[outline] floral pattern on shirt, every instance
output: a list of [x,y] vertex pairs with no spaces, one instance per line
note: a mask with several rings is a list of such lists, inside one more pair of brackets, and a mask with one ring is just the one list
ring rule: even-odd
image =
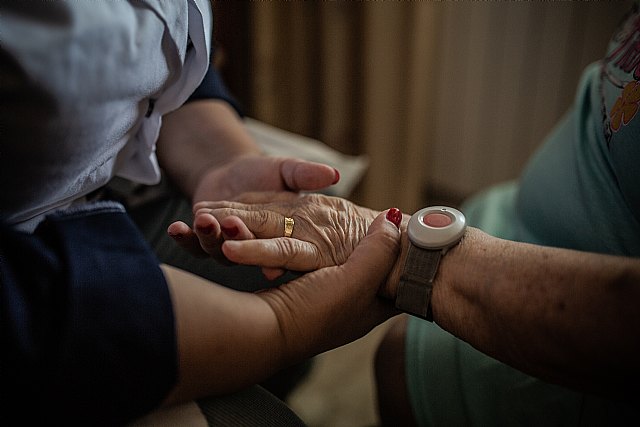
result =
[[620,129],[622,125],[628,125],[640,108],[640,82],[636,81],[630,81],[624,88],[621,95],[615,103],[611,111],[611,127],[614,132],[616,132]]

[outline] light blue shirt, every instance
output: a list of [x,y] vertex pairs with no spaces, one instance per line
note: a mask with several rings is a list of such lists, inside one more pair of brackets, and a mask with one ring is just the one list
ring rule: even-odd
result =
[[3,101],[12,108],[2,113],[2,137],[0,141],[0,217],[22,230],[32,230],[47,212],[81,202],[83,196],[104,185],[115,175],[146,184],[158,183],[160,175],[155,149],[163,115],[181,106],[202,80],[208,68],[212,28],[212,15],[209,2],[205,0],[139,1],[46,1],[24,7],[39,8],[23,15],[18,7],[2,7],[0,48],[15,66],[3,70]]
[[546,245],[603,253],[633,256],[640,256],[640,14],[636,3],[635,11],[613,37],[605,59],[587,68],[580,82],[574,106],[530,162],[522,177],[515,207],[516,228],[514,237],[519,240]]

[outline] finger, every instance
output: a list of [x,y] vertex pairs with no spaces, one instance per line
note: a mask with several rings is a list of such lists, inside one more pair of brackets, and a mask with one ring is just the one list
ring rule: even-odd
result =
[[194,204],[193,209],[194,213],[206,209],[228,208],[247,209],[259,209],[270,203],[294,201],[296,199],[304,195],[289,191],[262,191],[260,192],[251,192],[243,193],[230,201],[201,201]]
[[181,221],[175,221],[167,228],[167,232],[172,238],[181,237],[185,234],[191,231],[190,227],[185,223]]
[[220,225],[215,217],[209,214],[202,214],[204,215],[199,215],[194,218],[194,228],[200,245],[203,250],[210,255],[218,258],[220,254],[220,247],[223,241]]
[[227,209],[250,210],[259,210],[264,208],[264,204],[260,204],[256,203],[255,204],[239,202],[240,201],[202,201],[194,204],[193,209],[194,214],[196,215],[210,212],[211,210],[218,209]]
[[[275,238],[284,236],[284,221],[285,215],[271,210],[262,210],[250,211],[226,208],[216,209],[208,211],[199,211],[213,216],[219,221],[223,221],[227,224],[227,218],[232,217],[236,218],[238,222],[236,225],[246,228],[254,237],[261,238]],[[241,227],[239,230],[245,232]]]
[[256,237],[241,219],[236,216],[227,216],[219,220],[220,226],[225,240],[244,240],[255,239]]
[[239,241],[235,240],[225,241],[222,246],[222,253],[231,261],[239,264],[254,265],[264,267],[274,267],[297,271],[311,271],[324,266],[320,264],[321,260],[319,252],[316,246],[310,243],[295,239],[281,237],[283,238],[247,240]]
[[400,250],[400,232],[397,226],[385,217],[387,212],[380,213],[370,226],[366,235],[356,247],[343,266],[348,275],[355,283],[369,283],[374,282],[382,285],[394,265]]
[[288,202],[304,196],[302,194],[290,191],[262,191],[258,192],[251,192],[243,193],[234,198],[233,201],[249,204],[267,204],[277,202]]
[[168,235],[182,248],[195,256],[202,257],[207,255],[201,247],[197,236],[189,226],[183,222],[177,221],[171,224],[170,224],[167,230]]
[[286,273],[285,269],[269,267],[263,267],[261,270],[266,279],[271,281],[275,280],[280,277]]
[[230,201],[218,202],[202,202],[198,203],[198,209],[193,211],[195,215],[210,213],[215,210],[228,210],[251,211],[273,210],[278,208],[280,206],[273,206],[265,204],[255,204]]
[[340,178],[339,172],[334,168],[324,164],[306,161],[299,159],[292,159],[288,158],[281,161],[280,172],[287,189],[294,191],[307,191],[316,190],[330,186],[338,182]]

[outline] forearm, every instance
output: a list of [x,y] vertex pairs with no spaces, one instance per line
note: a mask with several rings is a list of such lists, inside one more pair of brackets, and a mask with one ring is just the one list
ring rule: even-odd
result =
[[[186,272],[167,266],[162,266],[173,300],[179,361],[179,382],[165,400],[165,404],[181,402],[200,397],[229,393],[258,382],[287,366],[359,338],[396,312],[385,300],[375,298],[376,289],[369,280],[355,280],[349,276],[335,279],[345,273],[324,269],[295,282],[258,294],[238,292],[219,286]],[[368,271],[390,267],[370,264]],[[355,281],[358,286],[351,286]]]
[[176,324],[179,359],[179,382],[165,402],[171,403],[202,396],[230,392],[261,380],[280,368],[359,338],[397,312],[389,302],[377,296],[378,287],[388,276],[399,248],[399,232],[395,225],[379,215],[370,227],[367,235],[344,264],[320,269],[300,277],[279,287],[255,294],[236,292],[208,282],[198,277],[167,266],[163,267],[171,293]]
[[254,294],[237,292],[214,284],[191,274],[168,266],[162,266],[171,292],[174,308],[179,359],[179,381],[165,403],[173,403],[210,395],[229,393],[258,382],[283,367],[282,340],[275,315],[268,304]]
[[243,126],[241,119],[233,108],[224,101],[218,100],[198,100],[186,104],[179,109],[163,117],[163,123],[157,146],[157,155],[163,168],[187,196],[193,199],[202,175],[212,168],[222,165],[233,157],[250,154],[258,154],[260,150]]
[[551,248],[507,241],[491,237],[476,229],[469,229],[463,241],[443,258],[433,291],[432,303],[434,318],[439,325],[484,352],[518,369],[551,382],[590,391],[609,392],[631,387],[640,377],[636,362],[640,349],[639,327],[640,315],[637,305],[640,300],[640,260]]

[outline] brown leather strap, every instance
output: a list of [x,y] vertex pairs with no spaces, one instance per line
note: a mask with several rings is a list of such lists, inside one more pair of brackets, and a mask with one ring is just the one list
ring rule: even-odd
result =
[[436,274],[442,253],[442,250],[428,250],[419,248],[410,243],[407,259],[406,259],[396,296],[396,308],[413,315],[429,321],[433,321],[431,309],[431,296],[434,278]]

